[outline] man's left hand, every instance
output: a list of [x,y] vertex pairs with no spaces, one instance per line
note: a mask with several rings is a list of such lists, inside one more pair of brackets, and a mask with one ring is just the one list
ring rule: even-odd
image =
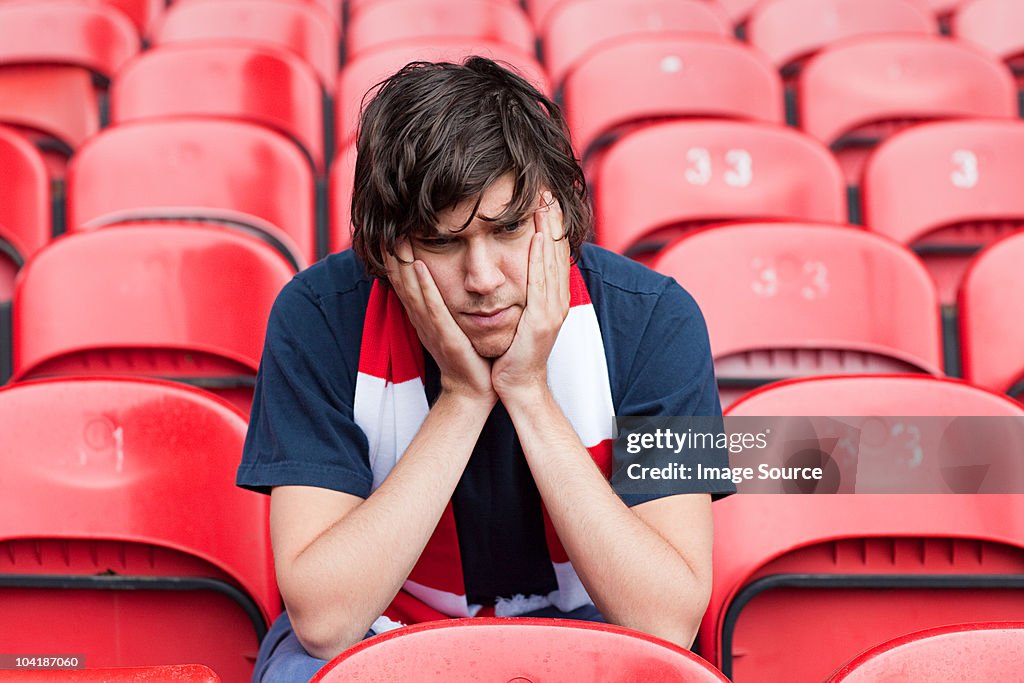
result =
[[528,267],[527,300],[512,343],[508,350],[493,363],[491,374],[494,389],[503,401],[529,398],[537,392],[547,390],[547,361],[569,309],[570,297],[569,283],[570,251],[568,240],[564,239],[563,218],[559,204],[550,192],[543,192],[540,205],[534,216],[536,232],[531,241]]

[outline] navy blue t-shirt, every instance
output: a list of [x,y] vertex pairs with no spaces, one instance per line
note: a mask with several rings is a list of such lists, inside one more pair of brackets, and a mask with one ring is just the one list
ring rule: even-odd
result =
[[[363,323],[372,280],[352,251],[331,255],[296,276],[281,292],[271,312],[242,461],[236,478],[239,486],[263,492],[280,485],[318,486],[366,498],[370,494],[372,479],[366,437],[353,420],[353,402]],[[617,415],[656,416],[721,415],[705,323],[696,303],[674,280],[599,247],[584,244],[578,264],[592,300],[605,347],[613,404]],[[488,605],[498,596],[546,594],[558,588],[544,538],[540,498],[508,414],[499,402],[489,417],[452,498],[469,602]],[[707,492],[718,496],[735,490],[731,482],[681,481],[675,493]],[[440,390],[439,372],[426,353],[426,395],[431,404]],[[619,493],[628,506],[660,496]]]

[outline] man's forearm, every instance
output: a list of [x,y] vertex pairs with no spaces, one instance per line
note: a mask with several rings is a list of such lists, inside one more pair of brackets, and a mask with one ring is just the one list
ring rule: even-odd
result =
[[332,657],[359,640],[396,595],[423,551],[455,489],[490,410],[488,404],[442,395],[430,411],[417,435],[387,478],[375,492],[313,540],[282,566],[278,561],[279,582],[297,634],[309,653],[324,659]]
[[580,578],[597,607],[610,622],[644,631],[689,647],[706,606],[709,578],[694,571],[692,563],[625,505],[608,484],[550,393],[547,389],[516,400],[502,399],[513,421],[533,476],[556,531]]

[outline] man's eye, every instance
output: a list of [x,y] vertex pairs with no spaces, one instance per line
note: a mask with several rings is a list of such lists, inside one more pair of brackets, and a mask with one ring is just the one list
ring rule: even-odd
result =
[[503,224],[499,226],[499,231],[508,234],[513,234],[518,232],[524,228],[528,219],[524,219],[516,223]]
[[428,248],[442,248],[447,246],[454,242],[451,238],[438,237],[436,238],[421,238],[419,243]]

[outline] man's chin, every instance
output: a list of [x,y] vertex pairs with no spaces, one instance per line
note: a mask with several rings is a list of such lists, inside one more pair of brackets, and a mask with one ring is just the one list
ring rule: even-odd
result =
[[504,335],[499,338],[471,339],[471,343],[478,354],[483,358],[493,359],[501,356],[510,348],[514,335]]

